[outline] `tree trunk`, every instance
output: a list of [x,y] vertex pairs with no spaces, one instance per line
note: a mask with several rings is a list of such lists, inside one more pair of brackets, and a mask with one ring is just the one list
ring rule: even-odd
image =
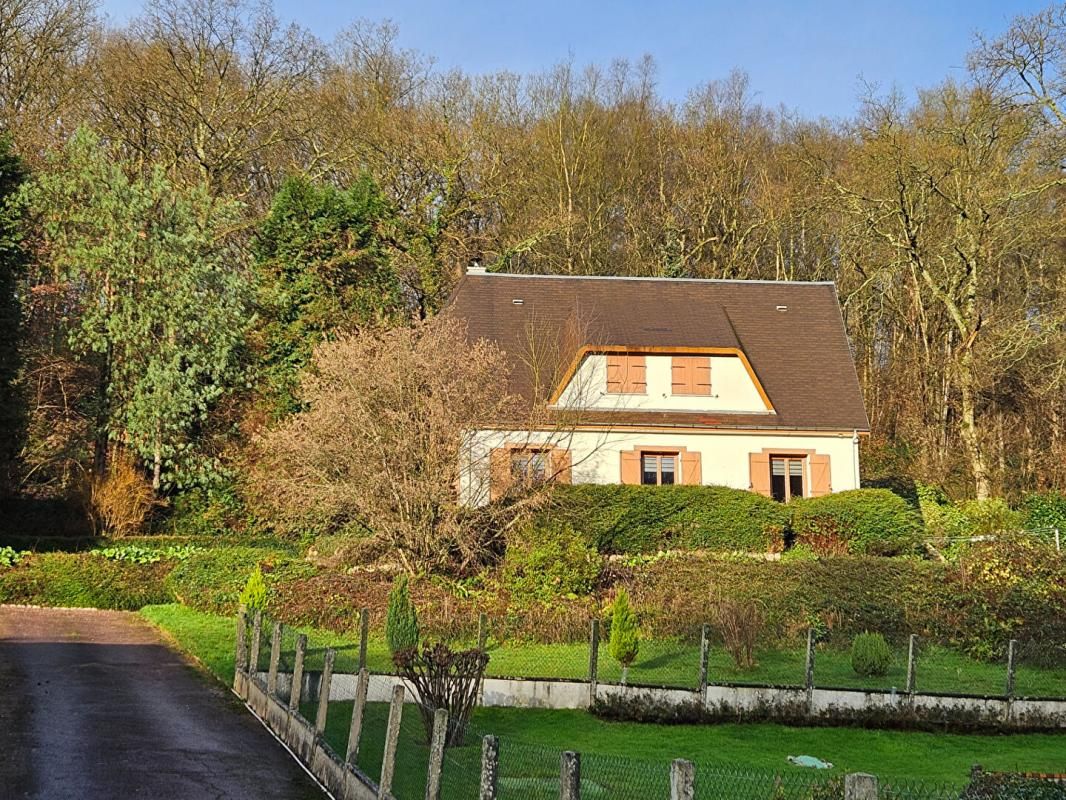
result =
[[976,498],[981,501],[990,497],[990,484],[987,462],[981,444],[976,417],[976,377],[973,372],[974,368],[972,355],[968,352],[962,357],[959,372],[959,385],[961,406],[960,423],[960,434],[967,452],[973,478]]

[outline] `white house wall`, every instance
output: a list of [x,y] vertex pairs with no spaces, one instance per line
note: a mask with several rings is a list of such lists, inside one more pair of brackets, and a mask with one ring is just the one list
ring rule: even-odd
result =
[[740,358],[735,356],[711,356],[711,396],[672,395],[672,356],[646,355],[647,393],[642,395],[607,393],[607,357],[602,354],[590,354],[584,358],[562,394],[557,405],[570,408],[581,408],[639,410],[660,410],[763,413],[767,411],[766,406]]
[[809,450],[830,456],[831,491],[836,492],[858,488],[858,452],[852,433],[791,435],[771,432],[738,432],[718,430],[703,432],[638,432],[625,430],[601,431],[577,431],[548,433],[508,431],[481,431],[470,436],[464,446],[461,461],[460,489],[463,502],[478,506],[489,500],[489,454],[493,448],[520,445],[550,445],[571,450],[573,483],[615,484],[620,482],[620,452],[636,448],[682,448],[700,453],[703,485],[723,485],[746,490],[750,488],[750,455],[767,449],[780,451]]

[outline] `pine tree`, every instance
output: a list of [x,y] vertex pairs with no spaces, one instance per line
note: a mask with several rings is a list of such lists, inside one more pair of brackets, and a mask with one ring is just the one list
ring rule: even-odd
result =
[[610,655],[622,665],[622,684],[626,683],[628,668],[637,658],[640,642],[638,624],[635,612],[631,608],[627,591],[623,588],[618,591],[611,607],[612,619],[609,646]]
[[391,652],[395,654],[417,647],[419,638],[417,612],[411,599],[407,576],[402,574],[397,578],[389,595],[386,623],[386,639]]

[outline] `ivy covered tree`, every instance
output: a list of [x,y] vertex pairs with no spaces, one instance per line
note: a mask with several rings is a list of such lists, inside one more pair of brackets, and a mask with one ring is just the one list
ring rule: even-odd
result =
[[404,305],[400,283],[391,266],[386,237],[392,211],[373,179],[364,175],[345,191],[328,185],[317,185],[303,177],[288,178],[275,197],[269,213],[260,226],[255,248],[259,285],[261,368],[265,394],[276,418],[301,408],[295,396],[300,370],[309,363],[313,348],[336,330],[348,330],[369,322],[384,322],[400,314]]
[[20,285],[26,261],[19,233],[19,211],[11,201],[25,177],[21,161],[13,154],[9,138],[0,137],[0,499],[11,493],[16,485],[17,461],[25,424],[25,409],[23,399],[17,385],[21,366],[20,340],[22,325],[22,311],[20,299]]
[[198,435],[214,406],[236,385],[240,375],[239,355],[245,338],[250,312],[250,285],[241,250],[232,233],[240,226],[240,205],[212,197],[204,187],[177,188],[159,168],[142,178],[129,178],[122,164],[111,159],[96,134],[81,128],[63,150],[50,154],[42,171],[20,189],[19,199],[39,238],[39,250],[71,298],[65,331],[74,355],[95,365],[99,376],[99,395],[96,399],[96,474],[105,474],[108,448],[117,444],[135,453],[150,470],[154,490],[208,481],[218,468],[198,447]]

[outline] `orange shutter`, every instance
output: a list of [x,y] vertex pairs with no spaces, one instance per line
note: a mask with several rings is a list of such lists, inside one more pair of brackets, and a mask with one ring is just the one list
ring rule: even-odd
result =
[[505,495],[512,485],[510,464],[511,452],[510,448],[493,448],[490,454],[490,500],[496,500]]
[[687,485],[702,485],[701,453],[697,452],[684,451],[680,453],[681,471],[681,483]]
[[811,480],[810,490],[812,498],[829,494],[832,490],[831,485],[830,459],[828,455],[814,454],[809,457]]
[[693,385],[692,394],[711,396],[711,362],[710,357],[697,357],[693,359],[694,365]]
[[625,357],[626,365],[626,377],[623,390],[625,393],[638,394],[646,394],[647,389],[646,378],[646,358],[642,355]]
[[692,389],[691,373],[690,366],[690,358],[676,356],[671,359],[672,383],[671,389],[673,394],[690,394]]
[[559,483],[566,484],[572,484],[572,458],[569,450],[561,448],[553,448],[551,452],[551,470],[552,480]]
[[750,479],[750,489],[759,494],[769,497],[771,496],[770,475],[770,459],[769,454],[763,453],[749,453]]
[[609,354],[606,356],[607,366],[607,393],[620,393],[624,391],[623,386],[626,372],[625,355]]
[[631,485],[639,485],[641,482],[641,460],[639,451],[624,451],[620,453],[620,480],[622,484]]

